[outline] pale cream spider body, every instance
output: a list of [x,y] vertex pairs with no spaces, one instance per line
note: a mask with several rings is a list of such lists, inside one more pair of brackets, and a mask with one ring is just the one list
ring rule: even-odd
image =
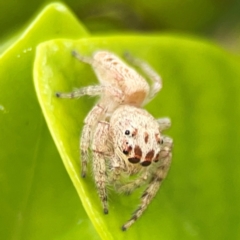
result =
[[[140,205],[133,215],[131,219],[122,226],[122,230],[128,229],[142,214],[156,194],[163,180],[166,176],[171,162],[172,139],[166,136],[162,135],[162,131],[170,127],[171,124],[169,118],[162,118],[157,120],[145,110],[141,107],[151,100],[162,87],[161,79],[157,73],[147,64],[141,60],[135,59],[128,55],[128,60],[143,71],[150,79],[152,82],[151,88],[143,77],[112,53],[105,51],[98,51],[91,57],[84,57],[75,52],[72,54],[78,59],[83,62],[90,64],[98,77],[100,85],[90,86],[84,87],[70,93],[56,93],[57,97],[66,98],[76,98],[85,95],[96,96],[100,96],[100,100],[96,104],[89,113],[85,119],[80,142],[81,156],[81,173],[82,177],[86,177],[87,166],[88,160],[92,161],[94,179],[96,184],[99,196],[103,206],[104,213],[108,214],[107,185],[113,185],[117,191],[129,193],[145,184],[147,185],[145,190],[142,195]],[[137,175],[134,179],[127,179],[127,176]],[[90,158],[88,152],[90,149],[92,153],[92,158]]]

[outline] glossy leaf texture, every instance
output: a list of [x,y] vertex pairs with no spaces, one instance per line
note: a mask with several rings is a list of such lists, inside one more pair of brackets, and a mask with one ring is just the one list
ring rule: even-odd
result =
[[[240,165],[238,160],[240,152],[239,141],[240,99],[239,95],[240,85],[240,60],[209,43],[195,39],[188,39],[177,36],[152,36],[146,37],[136,36],[122,37],[100,37],[80,39],[76,41],[68,40],[54,40],[38,45],[34,69],[34,79],[38,98],[51,133],[71,179],[91,220],[102,239],[149,239],[149,235],[153,239],[240,239],[239,227],[240,217],[239,213],[240,205],[239,198],[240,174]],[[82,63],[75,59],[70,53],[76,49],[80,54],[89,56],[95,51],[101,49],[112,51],[120,56],[126,51],[139,58],[143,59],[152,65],[156,71],[160,73],[163,79],[163,89],[152,102],[145,107],[156,117],[169,116],[172,120],[172,128],[167,132],[174,140],[173,163],[169,174],[158,194],[142,217],[126,232],[121,232],[120,227],[137,207],[141,193],[144,189],[140,189],[130,196],[126,196],[115,193],[113,189],[109,188],[109,200],[110,210],[107,216],[103,214],[100,202],[92,178],[92,172],[90,166],[87,178],[80,178],[79,147],[79,138],[84,118],[96,101],[96,99],[85,97],[78,99],[59,99],[54,96],[56,92],[69,92],[74,89],[93,84],[97,84],[97,80],[90,66]]]
[[84,239],[100,239],[87,215],[65,170],[58,152],[50,135],[37,99],[33,83],[33,63],[36,47],[40,42],[55,38],[68,38],[77,39],[89,35],[67,8],[60,4],[50,4],[41,12],[31,24],[20,36],[0,57],[0,144],[1,148],[0,155],[0,190],[1,194],[0,201],[0,233],[1,239],[37,239],[79,239],[79,235]]

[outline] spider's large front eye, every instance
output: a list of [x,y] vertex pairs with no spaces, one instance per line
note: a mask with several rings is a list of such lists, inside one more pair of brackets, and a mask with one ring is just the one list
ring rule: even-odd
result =
[[136,157],[131,157],[133,158],[128,158],[128,161],[134,164],[135,164],[140,162],[140,158]]
[[130,135],[130,131],[128,130],[126,130],[125,133],[125,135]]

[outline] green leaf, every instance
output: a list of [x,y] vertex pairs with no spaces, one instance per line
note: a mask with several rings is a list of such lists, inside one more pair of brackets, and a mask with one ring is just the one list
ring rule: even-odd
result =
[[[240,205],[239,196],[240,177],[239,179],[240,166],[238,159],[240,153],[239,142],[240,99],[239,95],[240,85],[240,65],[239,60],[210,44],[199,40],[181,38],[174,36],[161,36],[157,37],[117,37],[87,38],[76,41],[64,40],[54,40],[38,45],[34,70],[34,75],[36,91],[44,114],[50,130],[68,172],[87,212],[102,239],[149,239],[149,235],[154,239],[239,239]],[[125,51],[148,62],[163,76],[163,90],[146,108],[156,117],[169,116],[172,120],[173,126],[167,134],[174,138],[173,162],[171,170],[160,191],[142,217],[126,232],[121,232],[120,227],[137,207],[142,189],[129,196],[120,195],[109,189],[109,200],[110,210],[107,216],[103,214],[92,178],[90,169],[86,179],[80,178],[79,149],[79,137],[83,124],[84,118],[94,104],[95,100],[86,97],[75,100],[58,99],[54,96],[56,92],[69,92],[75,88],[98,83],[89,65],[78,62],[71,54],[72,50],[77,50],[83,55],[90,56],[95,50],[106,49],[115,52],[121,57]]]
[[[191,32],[206,34],[209,38],[209,33],[217,31],[219,25],[221,29],[237,27],[239,17],[239,13],[238,1],[227,1],[191,0],[184,1],[174,0],[169,1],[165,0],[158,1],[152,0],[128,0],[127,2],[122,0],[98,0],[97,5],[95,0],[61,0],[66,4],[76,13],[84,24],[93,32],[106,34],[106,32],[146,30],[149,31],[158,31],[167,30]],[[2,38],[15,30],[25,24],[40,7],[47,2],[51,2],[51,0],[39,0],[31,1],[27,0],[15,1],[0,1],[0,14],[1,18],[0,25],[0,46]],[[226,34],[226,29],[222,31]]]
[[40,42],[55,38],[80,38],[88,34],[64,5],[58,4],[51,4],[44,9],[11,47],[0,56],[0,87],[1,91],[0,100],[0,190],[1,194],[0,203],[1,208],[0,215],[0,231],[1,239],[77,239],[81,238],[99,239],[81,204],[74,188],[61,162],[58,152],[50,135],[37,100],[33,83],[32,70],[36,47]]

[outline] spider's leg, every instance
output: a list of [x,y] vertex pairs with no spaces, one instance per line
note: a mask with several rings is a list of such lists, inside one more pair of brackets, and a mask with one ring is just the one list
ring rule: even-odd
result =
[[122,227],[123,232],[124,231],[128,229],[142,214],[145,211],[149,204],[155,196],[159,189],[163,180],[164,180],[167,175],[168,171],[170,167],[172,155],[171,151],[172,143],[169,139],[169,142],[165,141],[164,152],[162,155],[160,150],[160,158],[159,160],[161,164],[160,166],[156,168],[156,170],[152,172],[151,179],[145,191],[144,192],[141,197],[141,202],[139,207],[134,213],[131,219],[125,223]]
[[136,189],[140,187],[148,181],[149,174],[147,170],[147,169],[146,167],[146,171],[145,171],[137,178],[125,184],[123,184],[119,187],[118,188],[117,190],[120,192],[122,192],[126,194],[130,194]]
[[79,98],[85,95],[93,96],[97,96],[103,94],[106,88],[104,86],[98,85],[91,85],[93,86],[89,86],[74,90],[74,91],[67,93],[63,93],[57,92],[56,95],[59,98]]
[[100,104],[96,104],[98,105],[94,106],[87,116],[84,121],[85,124],[82,131],[80,143],[81,157],[81,176],[84,177],[86,176],[88,158],[88,149],[89,149],[93,133],[93,131],[99,120],[105,116],[106,112],[106,108],[102,107]]
[[80,142],[82,171],[81,174],[84,178],[86,174],[88,155],[88,148],[89,148],[92,136],[92,133],[96,125],[99,120],[104,119],[108,110],[107,106],[111,106],[109,105],[112,104],[111,100],[113,100],[117,103],[122,103],[124,100],[124,96],[122,93],[122,91],[114,87],[110,86],[94,85],[96,86],[90,86],[81,88],[73,92],[69,93],[56,93],[57,97],[64,98],[73,98],[80,97],[84,95],[94,96],[101,95],[106,96],[106,98],[102,98],[99,103],[95,106],[93,108],[89,113],[84,122],[85,124],[83,128]]
[[159,131],[161,132],[171,127],[171,121],[170,119],[166,117],[167,118],[161,118],[157,119],[157,121],[159,125]]
[[73,50],[72,53],[73,56],[80,61],[88,64],[92,65],[93,61],[93,58],[92,57],[84,56],[80,55],[76,50]]
[[92,96],[96,96],[104,94],[107,90],[108,91],[110,90],[106,87],[101,85],[90,85],[92,86],[83,87],[79,89],[77,89],[71,92],[67,93],[63,93],[57,92],[56,95],[57,97],[62,98],[79,98],[85,95]]
[[161,77],[149,64],[142,60],[137,58],[135,58],[128,53],[126,53],[125,56],[128,61],[137,67],[139,67],[146,75],[151,81],[152,83],[149,94],[145,100],[143,105],[144,105],[151,101],[161,89],[162,87],[162,81]]
[[92,145],[93,155],[93,173],[99,196],[103,206],[103,210],[106,215],[108,212],[107,189],[106,191],[107,178],[106,159],[111,153],[111,148],[108,144],[107,142],[109,130],[109,124],[110,123],[101,121],[102,122],[98,122],[95,133],[94,133]]
[[122,91],[115,87],[111,86],[96,85],[92,85],[90,86],[89,86],[74,90],[74,91],[67,93],[63,93],[57,92],[56,95],[59,98],[68,98],[70,99],[75,98],[79,98],[85,95],[92,96],[98,96],[102,95],[112,97],[116,102],[121,103],[124,101],[124,96],[122,92]]
[[173,145],[173,141],[172,138],[169,137],[165,135],[162,135],[163,143],[161,147],[161,149],[159,155],[159,162],[164,161],[165,161],[164,159],[169,156],[170,153],[171,155]]

